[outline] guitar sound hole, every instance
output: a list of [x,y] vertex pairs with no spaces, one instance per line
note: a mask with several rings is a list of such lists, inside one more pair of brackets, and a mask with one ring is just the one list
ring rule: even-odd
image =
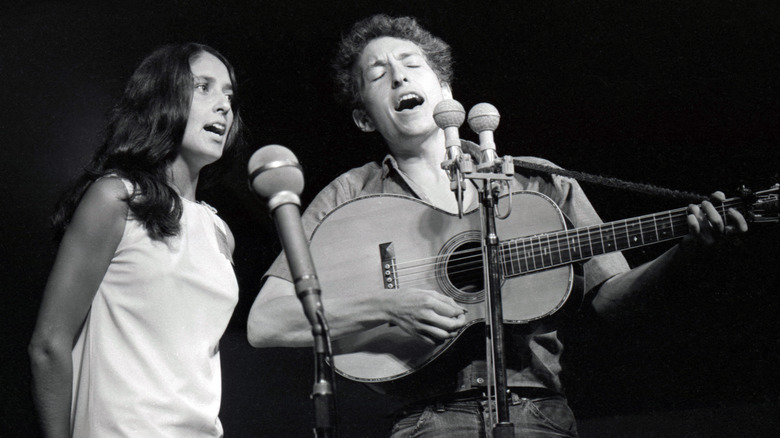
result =
[[450,256],[447,262],[445,270],[447,277],[454,288],[465,294],[477,294],[483,292],[484,286],[483,264],[480,241],[476,242],[467,242],[457,248]]

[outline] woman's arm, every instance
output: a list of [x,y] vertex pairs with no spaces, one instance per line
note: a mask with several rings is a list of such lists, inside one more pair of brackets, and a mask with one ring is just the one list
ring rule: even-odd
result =
[[122,181],[117,178],[104,178],[93,183],[86,192],[78,206],[60,244],[44,293],[36,324],[28,350],[30,356],[33,381],[33,397],[45,437],[69,437],[71,430],[70,424],[72,387],[72,349],[88,313],[95,294],[109,266],[123,234],[128,208],[126,201],[127,191]]

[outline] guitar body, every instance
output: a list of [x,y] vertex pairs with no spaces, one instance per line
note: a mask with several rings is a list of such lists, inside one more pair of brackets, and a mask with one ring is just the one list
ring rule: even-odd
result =
[[[476,210],[460,218],[416,199],[395,195],[376,195],[358,198],[341,205],[328,214],[314,231],[310,248],[317,270],[323,296],[333,296],[366,293],[396,293],[396,289],[413,287],[434,290],[452,297],[467,309],[467,324],[456,337],[434,347],[397,327],[385,324],[338,340],[333,344],[335,369],[343,376],[356,381],[381,383],[407,376],[432,362],[461,337],[466,330],[486,320],[483,261],[480,247],[482,238],[480,213]],[[548,316],[562,307],[571,292],[574,274],[571,264],[525,275],[504,276],[502,287],[503,316],[506,324],[521,324]],[[496,220],[499,240],[548,233],[566,228],[563,215],[551,199],[539,193],[522,191],[512,194],[512,212],[506,220]]]

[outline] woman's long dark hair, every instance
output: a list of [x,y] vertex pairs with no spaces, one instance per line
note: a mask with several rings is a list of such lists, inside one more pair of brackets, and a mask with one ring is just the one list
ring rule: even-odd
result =
[[168,182],[166,171],[179,152],[189,114],[193,91],[193,80],[190,62],[201,53],[213,54],[227,67],[233,87],[234,96],[232,106],[234,120],[227,138],[222,161],[239,141],[243,129],[237,105],[237,84],[233,67],[224,56],[211,47],[196,43],[166,45],[157,49],[144,59],[129,79],[120,102],[110,112],[105,139],[82,174],[60,200],[52,218],[56,241],[60,240],[86,190],[92,182],[108,174],[115,174],[132,182],[137,189],[126,199],[132,216],[142,222],[151,237],[158,240],[178,234],[182,208],[182,203],[176,191]]

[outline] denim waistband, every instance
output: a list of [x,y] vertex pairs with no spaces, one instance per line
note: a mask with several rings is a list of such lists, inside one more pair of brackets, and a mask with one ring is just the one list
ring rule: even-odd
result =
[[[468,390],[446,394],[416,401],[408,405],[411,406],[421,406],[445,404],[450,403],[468,401],[473,401],[478,402],[484,400],[487,396],[487,392],[486,388],[474,388]],[[517,397],[533,399],[537,398],[558,397],[566,397],[559,392],[547,388],[537,387],[509,387],[509,392]]]

